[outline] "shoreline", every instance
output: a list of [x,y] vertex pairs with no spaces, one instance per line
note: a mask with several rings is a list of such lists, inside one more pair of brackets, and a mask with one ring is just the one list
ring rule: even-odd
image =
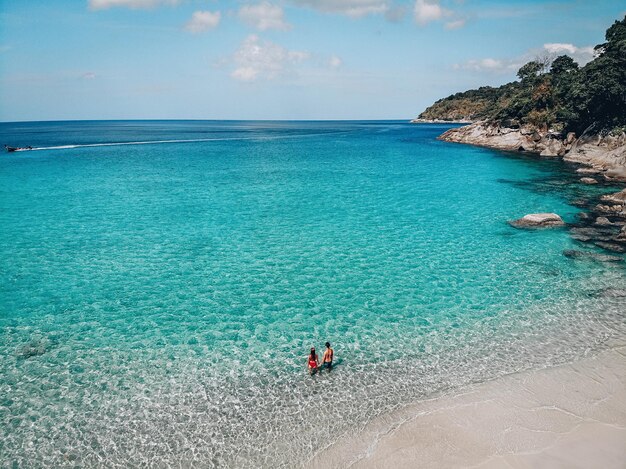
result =
[[525,152],[536,154],[545,157],[557,157],[568,163],[580,164],[584,167],[584,171],[580,171],[581,175],[594,175],[603,177],[606,181],[626,182],[626,133],[617,136],[583,135],[577,138],[574,133],[570,132],[565,136],[547,131],[539,131],[531,127],[510,128],[483,121],[477,121],[461,127],[449,129],[437,138],[442,141],[467,144],[504,151]]
[[428,124],[463,124],[468,125],[474,122],[470,120],[454,120],[432,119],[427,119],[415,118],[411,120],[410,119],[409,123],[414,124],[419,124],[423,123]]
[[362,429],[323,450],[310,460],[304,467],[401,468],[420,467],[470,467],[491,468],[514,467],[589,467],[622,468],[626,457],[626,339],[597,355],[554,367],[508,375],[483,383],[468,386],[452,394],[414,403],[403,409],[375,419]]
[[[577,165],[576,172],[579,184],[592,185],[602,183],[626,187],[626,134],[622,133],[618,136],[584,135],[578,138],[571,132],[564,137],[548,131],[539,131],[530,127],[510,128],[483,121],[479,121],[466,126],[450,129],[439,136],[438,140],[454,143],[465,144],[503,151],[531,153],[543,157],[555,158],[569,165]],[[571,237],[579,242],[598,247],[613,254],[626,254],[626,188],[618,192],[569,201],[581,209],[577,222],[568,225]],[[592,251],[574,251],[575,256],[590,256],[602,261],[602,256],[596,256]]]
[[[560,467],[577,468],[599,467],[621,469],[626,461],[626,337],[596,355],[553,367],[516,373],[458,389],[453,392],[410,404],[404,408],[379,417],[316,454],[303,467],[358,468],[415,468],[465,467],[482,468]],[[516,129],[489,128],[480,122],[448,130],[437,139],[445,141],[466,144],[504,151],[523,151],[546,157],[557,157],[566,163],[578,164],[582,184],[596,184],[589,176],[601,178],[608,183],[626,183],[626,137],[604,139],[597,136],[559,140],[547,133],[538,136]],[[626,201],[622,201],[625,191],[601,196],[599,204],[582,207],[580,226],[573,225],[572,230],[588,230],[589,240],[574,232],[571,236],[582,242],[591,241],[598,247],[620,253],[625,231]],[[589,232],[599,229],[597,221],[601,215],[610,215],[610,240],[619,246],[598,242],[607,233]],[[612,212],[604,213],[600,203],[619,203]],[[604,256],[576,250],[575,254],[588,255],[604,262]]]

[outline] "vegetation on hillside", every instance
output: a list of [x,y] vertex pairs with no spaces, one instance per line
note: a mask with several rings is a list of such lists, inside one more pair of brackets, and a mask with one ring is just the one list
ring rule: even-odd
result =
[[488,120],[512,127],[529,124],[538,128],[560,131],[574,131],[578,136],[584,132],[597,132],[611,130],[626,130],[626,18],[615,22],[606,32],[606,42],[595,47],[596,57],[582,68],[570,57],[564,54],[552,60],[534,60],[521,67],[517,74],[519,81],[509,83],[497,88],[486,87],[455,94],[436,102],[420,115],[420,119],[463,120]]

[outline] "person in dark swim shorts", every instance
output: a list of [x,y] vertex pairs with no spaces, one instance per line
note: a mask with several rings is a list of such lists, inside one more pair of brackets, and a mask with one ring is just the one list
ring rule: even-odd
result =
[[332,368],[332,364],[333,360],[334,352],[329,342],[325,342],[326,349],[323,356],[322,363],[323,368],[327,369],[330,371]]

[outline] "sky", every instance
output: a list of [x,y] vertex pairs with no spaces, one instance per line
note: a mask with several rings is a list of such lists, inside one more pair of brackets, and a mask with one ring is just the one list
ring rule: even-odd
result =
[[545,1],[531,0],[183,0],[0,0],[0,121],[112,119],[411,119],[439,98],[484,85],[497,86],[515,79],[517,68],[537,56],[569,54],[582,64],[592,59],[594,45],[603,42],[605,30],[626,12],[626,3],[615,0]]

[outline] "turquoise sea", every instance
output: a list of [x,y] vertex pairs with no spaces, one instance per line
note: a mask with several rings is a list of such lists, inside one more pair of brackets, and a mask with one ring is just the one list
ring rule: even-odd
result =
[[[529,231],[512,229],[506,222],[532,212],[555,211],[571,222],[577,218],[574,199],[613,188],[583,186],[563,163],[436,141],[446,125],[412,125],[397,121],[356,122],[113,121],[111,122],[0,123],[0,143],[36,147],[34,151],[1,154],[0,163],[0,462],[3,467],[296,467],[343,435],[353,434],[374,418],[415,401],[514,372],[564,363],[609,347],[613,339],[626,336],[626,298],[602,294],[606,288],[626,285],[624,266],[564,257],[563,250],[582,248],[564,229]],[[310,377],[305,370],[306,353],[313,344],[321,351],[326,340],[332,342],[337,358],[334,370]]]

